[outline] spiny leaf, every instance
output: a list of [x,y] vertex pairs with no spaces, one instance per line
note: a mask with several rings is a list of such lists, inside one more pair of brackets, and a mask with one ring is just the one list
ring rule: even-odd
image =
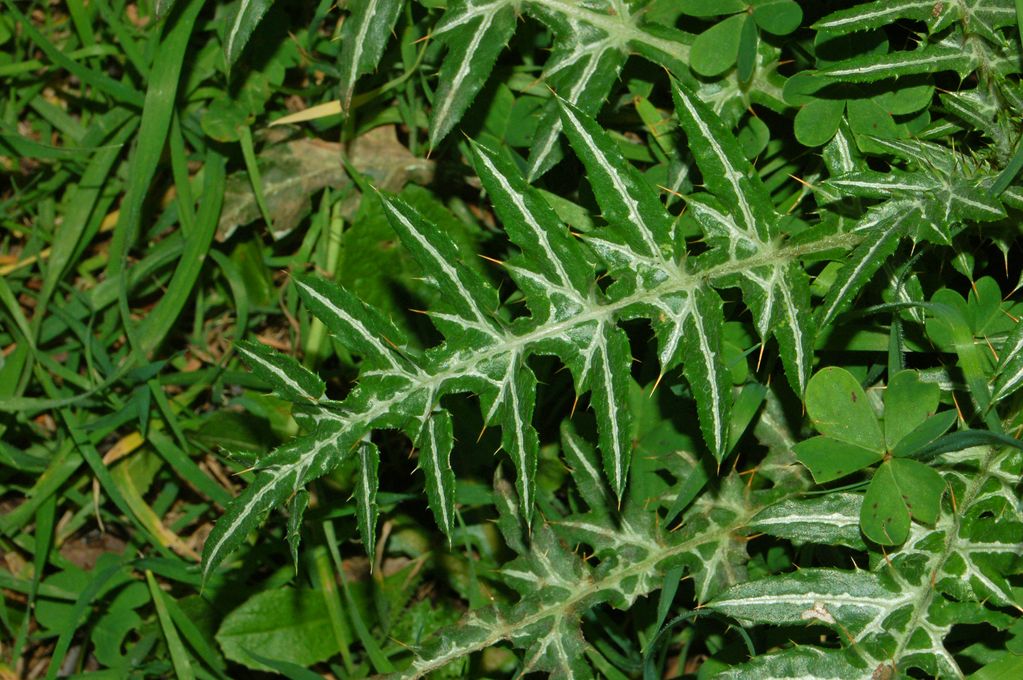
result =
[[267,511],[280,505],[297,490],[312,480],[325,474],[343,461],[347,456],[351,446],[357,439],[337,421],[324,419],[312,433],[300,437],[281,447],[260,463],[261,469],[247,487],[245,493],[229,506],[214,527],[204,545],[202,557],[204,581],[208,578],[229,553],[241,545],[249,532],[255,529]]
[[314,314],[344,346],[362,355],[372,366],[400,371],[408,367],[399,351],[407,343],[403,333],[371,307],[359,300],[335,283],[316,277],[295,277],[297,288],[303,301]]
[[509,266],[509,272],[529,296],[531,307],[538,320],[564,318],[578,312],[586,303],[592,282],[592,270],[586,263],[586,256],[577,240],[571,237],[550,206],[535,189],[531,188],[507,159],[480,145],[474,144],[475,166],[511,241],[521,249],[524,257]]
[[522,516],[528,527],[533,510],[535,491],[535,474],[537,462],[538,444],[537,434],[531,424],[537,386],[536,379],[531,370],[522,361],[521,355],[512,352],[503,360],[507,363],[501,365],[497,362],[479,367],[483,371],[491,375],[497,389],[486,389],[481,392],[481,403],[487,424],[500,423],[502,428],[502,446],[511,458],[517,473],[517,491],[520,499]]
[[771,229],[776,222],[775,211],[766,188],[753,171],[734,138],[715,115],[680,84],[675,81],[672,90],[681,127],[685,130],[692,151],[702,172],[704,182],[708,189],[727,205],[736,207],[732,214],[739,226],[749,237],[765,241],[772,235]]
[[357,450],[357,455],[359,463],[355,484],[356,512],[359,533],[365,546],[367,555],[373,560],[375,553],[376,527],[378,514],[378,508],[376,498],[379,485],[378,471],[380,460],[379,451],[375,445],[370,442],[361,442]]
[[412,207],[397,197],[387,197],[380,195],[389,221],[405,245],[413,254],[443,294],[443,301],[452,313],[436,313],[431,315],[442,331],[457,336],[469,331],[489,344],[499,341],[501,335],[498,324],[492,313],[498,306],[497,291],[474,271],[460,263],[460,256],[452,242]]
[[570,104],[561,102],[562,121],[573,147],[586,167],[589,181],[606,219],[614,226],[635,252],[659,259],[672,254],[673,247],[672,238],[673,221],[666,211],[648,182],[636,169],[627,163],[607,134],[596,123]]
[[1019,321],[1015,326],[1000,350],[1000,360],[995,372],[995,379],[993,387],[992,403],[1007,397],[1017,390],[1023,383],[1023,321]]
[[318,402],[324,393],[325,385],[319,377],[304,367],[292,357],[276,351],[258,342],[248,341],[240,341],[234,345],[255,374],[270,384],[275,392],[286,399],[302,402]]
[[424,474],[429,505],[439,526],[450,541],[454,527],[455,499],[455,479],[450,463],[450,455],[453,443],[452,424],[450,414],[446,411],[440,410],[426,419],[416,443],[419,448],[419,466]]
[[230,69],[241,54],[254,31],[272,5],[274,0],[239,0],[238,4],[232,8],[226,19],[226,33],[224,37],[224,53],[227,64]]
[[391,36],[391,32],[404,4],[404,0],[367,0],[349,4],[351,13],[343,24],[340,37],[341,51],[339,59],[339,70],[341,74],[340,99],[343,109],[347,110],[350,105],[355,83],[358,77],[374,70],[379,62]]
[[301,537],[301,529],[305,511],[308,505],[310,494],[303,489],[296,492],[289,503],[288,510],[288,516],[287,533],[286,537],[296,573],[298,572],[299,558],[298,549],[300,545]]
[[868,82],[917,74],[927,74],[945,71],[953,71],[964,77],[978,67],[976,58],[971,52],[963,50],[961,46],[937,43],[912,51],[901,51],[881,56],[866,56],[849,59],[819,71],[821,77],[834,81],[847,82]]
[[768,623],[773,625],[790,624],[803,625],[824,624],[855,637],[865,629],[877,626],[881,623],[894,603],[909,598],[884,586],[876,575],[866,572],[850,572],[833,569],[820,569],[806,568],[796,573],[770,577],[733,586],[706,604],[705,608],[748,622]]
[[[579,16],[537,3],[535,10],[540,18],[557,36],[552,53],[545,64],[543,76],[546,83],[557,95],[589,115],[596,115],[609,94],[628,55],[614,29],[600,28],[587,21],[586,15]],[[538,133],[531,148],[526,174],[531,181],[542,175],[561,158],[560,140],[562,124],[555,102],[550,102],[538,124]],[[619,17],[623,23],[629,21],[630,16]]]
[[817,327],[825,327],[852,302],[853,298],[894,251],[911,223],[921,217],[915,206],[892,201],[876,211],[868,212],[858,227],[865,231],[869,230],[867,238],[846,258],[846,263],[839,272],[817,313]]
[[576,384],[580,392],[587,390],[591,391],[591,406],[597,417],[599,442],[605,471],[615,494],[621,499],[625,489],[628,470],[631,463],[632,449],[629,438],[630,416],[628,410],[619,407],[626,401],[627,385],[631,355],[627,338],[621,329],[608,322],[598,322],[587,329],[588,337],[582,335],[577,342],[579,358],[569,363],[569,367],[577,377]]
[[515,9],[508,0],[460,0],[452,4],[432,33],[447,46],[449,52],[442,65],[439,75],[440,86],[434,96],[434,107],[430,120],[430,144],[436,146],[453,128],[486,80],[499,54],[507,43],[515,29]]

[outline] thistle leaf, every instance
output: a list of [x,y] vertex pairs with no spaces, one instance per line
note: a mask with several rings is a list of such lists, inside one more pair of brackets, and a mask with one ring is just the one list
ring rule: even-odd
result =
[[248,341],[240,341],[234,346],[256,375],[270,384],[275,392],[283,398],[301,402],[318,402],[323,395],[325,387],[323,381],[293,358],[270,348],[258,342]]
[[570,104],[561,101],[561,117],[573,148],[586,167],[589,180],[605,218],[615,227],[628,245],[637,253],[659,259],[673,254],[673,221],[666,211],[646,178],[624,160],[620,152],[604,130],[595,122]]
[[485,82],[491,72],[499,54],[507,43],[515,29],[516,19],[514,5],[507,0],[458,0],[449,8],[433,31],[433,36],[441,40],[449,50],[439,73],[440,86],[435,94],[429,133],[431,145],[435,147],[453,128]]
[[252,34],[267,12],[272,5],[274,0],[239,0],[238,4],[230,9],[225,21],[226,29],[223,46],[226,61],[229,69],[233,66],[243,51]]
[[1011,395],[1023,384],[1023,321],[1019,321],[1014,327],[1000,350],[1000,360],[994,374],[995,378],[993,386],[992,403]]
[[427,418],[416,441],[419,451],[419,466],[424,473],[429,504],[438,525],[450,541],[454,527],[455,499],[455,479],[450,463],[450,455],[453,444],[452,424],[450,414],[446,411],[440,410]]
[[390,39],[392,30],[404,4],[404,0],[367,0],[349,4],[350,14],[343,24],[340,37],[341,49],[338,66],[341,77],[339,96],[343,110],[348,110],[354,90],[355,83],[359,76],[372,72],[377,66]]
[[356,513],[359,533],[366,548],[366,553],[372,560],[375,554],[376,529],[378,514],[378,507],[376,499],[379,485],[379,479],[378,474],[380,459],[379,451],[375,445],[369,442],[363,442],[358,446],[357,453],[359,464],[355,485]]
[[502,334],[492,313],[498,306],[497,291],[475,272],[461,263],[460,256],[453,243],[436,226],[431,224],[411,206],[397,197],[385,197],[381,194],[381,200],[390,223],[403,242],[442,292],[445,305],[452,313],[437,313],[430,315],[440,330],[450,337],[458,337],[469,332],[489,345],[500,341]]
[[295,280],[300,297],[317,318],[321,320],[333,336],[347,348],[362,355],[371,366],[401,371],[407,366],[406,354],[399,353],[399,349],[405,346],[406,340],[402,332],[374,309],[359,300],[335,283],[316,277],[296,277]]
[[282,504],[293,494],[310,481],[324,475],[342,462],[350,452],[350,448],[357,439],[336,420],[324,419],[314,431],[281,447],[260,463],[261,469],[247,487],[244,494],[231,503],[214,527],[204,544],[202,556],[204,580],[208,579],[229,553],[241,545],[250,531],[256,528],[267,511]]

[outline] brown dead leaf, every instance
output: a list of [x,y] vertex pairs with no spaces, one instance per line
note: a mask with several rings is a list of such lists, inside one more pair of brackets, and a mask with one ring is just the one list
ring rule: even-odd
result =
[[[310,208],[310,197],[325,187],[340,189],[352,186],[352,181],[345,171],[341,161],[343,152],[355,168],[379,188],[396,192],[410,182],[427,183],[432,179],[434,164],[411,154],[398,140],[395,127],[391,125],[374,128],[349,144],[346,149],[340,144],[314,139],[299,139],[269,145],[258,157],[263,193],[273,224],[270,230],[274,238],[281,238],[296,228]],[[224,242],[239,228],[257,220],[261,217],[247,172],[239,172],[228,177],[223,207],[216,235],[218,241]]]

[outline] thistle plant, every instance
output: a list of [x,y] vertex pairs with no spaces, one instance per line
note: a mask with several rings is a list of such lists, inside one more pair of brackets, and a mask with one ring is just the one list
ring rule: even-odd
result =
[[[249,91],[292,86],[276,66],[259,71],[259,49],[273,44],[270,0],[240,0],[218,8],[219,46],[193,68],[220,67],[229,90],[170,126],[172,175],[187,185],[186,139],[211,138],[201,181],[232,192],[196,214],[187,194],[163,220],[202,231],[224,278],[198,300],[234,298],[240,328],[222,364],[241,358],[248,372],[229,370],[221,412],[269,423],[275,445],[251,452],[225,436],[212,457],[237,473],[235,494],[196,471],[186,481],[211,502],[196,514],[215,522],[203,540],[199,574],[146,557],[144,568],[207,589],[231,608],[216,621],[218,652],[203,651],[202,637],[147,571],[153,599],[165,635],[176,672],[198,657],[219,678],[233,663],[299,678],[311,667],[349,677],[638,677],[995,678],[1023,673],[1021,637],[1023,307],[1018,257],[1023,188],[1020,8],[1008,0],[815,4],[783,0],[376,0],[342,3],[339,25],[324,30],[337,8],[319,7],[311,22],[331,39],[295,47],[294,64],[333,49],[312,90],[319,104],[276,121],[307,126],[251,133],[267,102],[251,104]],[[122,293],[127,358],[159,350],[174,317],[135,323]],[[182,0],[155,3],[167,26],[200,10]],[[276,606],[301,634],[254,631]],[[188,459],[158,427],[152,445],[183,470]],[[273,279],[289,321],[275,326],[274,296],[257,292]],[[173,411],[146,371],[135,370],[163,414]],[[289,269],[275,279],[252,274],[247,258]],[[262,590],[239,603],[226,584],[258,581]],[[181,431],[167,420],[176,441],[202,440],[203,429]],[[128,232],[115,242],[126,268],[134,241]],[[139,493],[120,504],[126,516],[147,505]],[[240,227],[260,218],[275,242]],[[64,413],[77,447],[90,436]],[[340,136],[327,153],[316,134]]]

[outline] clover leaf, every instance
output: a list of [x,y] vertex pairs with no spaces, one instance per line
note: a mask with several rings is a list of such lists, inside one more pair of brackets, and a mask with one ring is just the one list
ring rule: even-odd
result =
[[860,528],[867,538],[880,545],[899,545],[908,537],[912,519],[932,525],[939,514],[944,482],[936,470],[911,457],[946,432],[955,421],[955,412],[951,410],[936,413],[941,392],[936,384],[923,382],[915,371],[901,371],[891,378],[883,396],[884,418],[880,420],[858,380],[843,368],[829,367],[820,371],[809,381],[806,392],[806,406],[809,417],[821,435],[795,445],[796,458],[808,468],[817,483],[827,483],[879,463],[865,494],[860,515]]

